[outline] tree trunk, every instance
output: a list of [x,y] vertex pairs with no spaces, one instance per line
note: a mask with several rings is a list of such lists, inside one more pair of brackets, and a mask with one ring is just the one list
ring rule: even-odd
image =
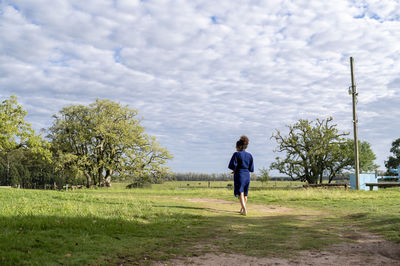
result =
[[10,170],[10,163],[8,153],[6,154],[7,160],[7,165],[6,180],[6,184],[4,185],[11,185]]
[[105,182],[105,186],[107,187],[111,187],[111,176],[113,172],[113,170],[111,169],[107,169],[106,171]]
[[85,174],[87,181],[86,187],[89,188],[90,188],[91,182],[91,177],[89,173],[85,171]]
[[103,167],[102,167],[98,169],[98,175],[99,185],[100,187],[104,187],[104,182],[103,169],[104,171]]

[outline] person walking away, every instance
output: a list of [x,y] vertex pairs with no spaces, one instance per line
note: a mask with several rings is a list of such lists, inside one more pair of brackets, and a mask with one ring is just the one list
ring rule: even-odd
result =
[[254,172],[253,158],[251,154],[245,151],[249,143],[249,140],[247,136],[241,136],[239,140],[236,143],[236,152],[232,156],[228,168],[232,170],[234,175],[234,193],[235,197],[239,197],[239,199],[241,206],[240,214],[247,215],[247,206],[246,208],[247,201],[248,191],[250,183],[250,172]]

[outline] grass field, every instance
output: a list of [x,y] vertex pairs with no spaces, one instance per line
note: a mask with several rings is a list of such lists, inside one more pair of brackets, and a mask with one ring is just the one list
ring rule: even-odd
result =
[[[340,189],[287,189],[288,182],[277,182],[275,188],[272,182],[263,186],[271,186],[271,189],[250,191],[249,200],[249,216],[238,216],[239,204],[227,204],[238,201],[227,187],[228,182],[213,184],[209,189],[207,182],[192,182],[169,182],[144,189],[125,189],[125,184],[115,184],[112,189],[98,189],[67,191],[49,191],[13,189],[0,189],[0,265],[45,265],[64,264],[68,265],[85,264],[97,265],[125,263],[144,264],[154,261],[162,261],[181,256],[198,256],[211,250],[220,252],[237,253],[255,256],[289,256],[293,251],[320,248],[337,242],[351,241],[351,235],[356,228],[380,234],[389,240],[400,242],[400,192],[397,188],[375,191],[348,191]],[[261,185],[254,182],[253,187]]]
[[[171,182],[166,182],[162,184],[153,184],[151,188],[158,189],[169,189],[184,188],[188,189],[197,188],[228,188],[230,184],[233,187],[233,181],[210,181],[210,185],[207,181],[169,181]],[[295,181],[271,181],[267,182],[253,181],[252,180],[251,185],[252,188],[263,188],[267,189],[278,188],[290,188],[302,186],[305,182]],[[117,185],[122,188],[124,184],[122,183]]]

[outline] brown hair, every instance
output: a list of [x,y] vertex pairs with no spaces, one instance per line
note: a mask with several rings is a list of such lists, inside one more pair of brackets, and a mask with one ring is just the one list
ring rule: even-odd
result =
[[241,136],[239,140],[236,143],[236,148],[237,148],[242,151],[246,149],[249,143],[249,140],[247,136],[243,135],[244,136]]

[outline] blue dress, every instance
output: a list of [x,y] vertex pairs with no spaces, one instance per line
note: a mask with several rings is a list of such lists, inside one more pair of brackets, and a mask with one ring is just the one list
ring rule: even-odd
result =
[[246,197],[248,194],[248,190],[250,182],[250,172],[254,172],[254,168],[253,159],[251,154],[245,151],[238,151],[233,154],[229,164],[228,168],[234,171],[234,195],[237,196],[243,192]]

